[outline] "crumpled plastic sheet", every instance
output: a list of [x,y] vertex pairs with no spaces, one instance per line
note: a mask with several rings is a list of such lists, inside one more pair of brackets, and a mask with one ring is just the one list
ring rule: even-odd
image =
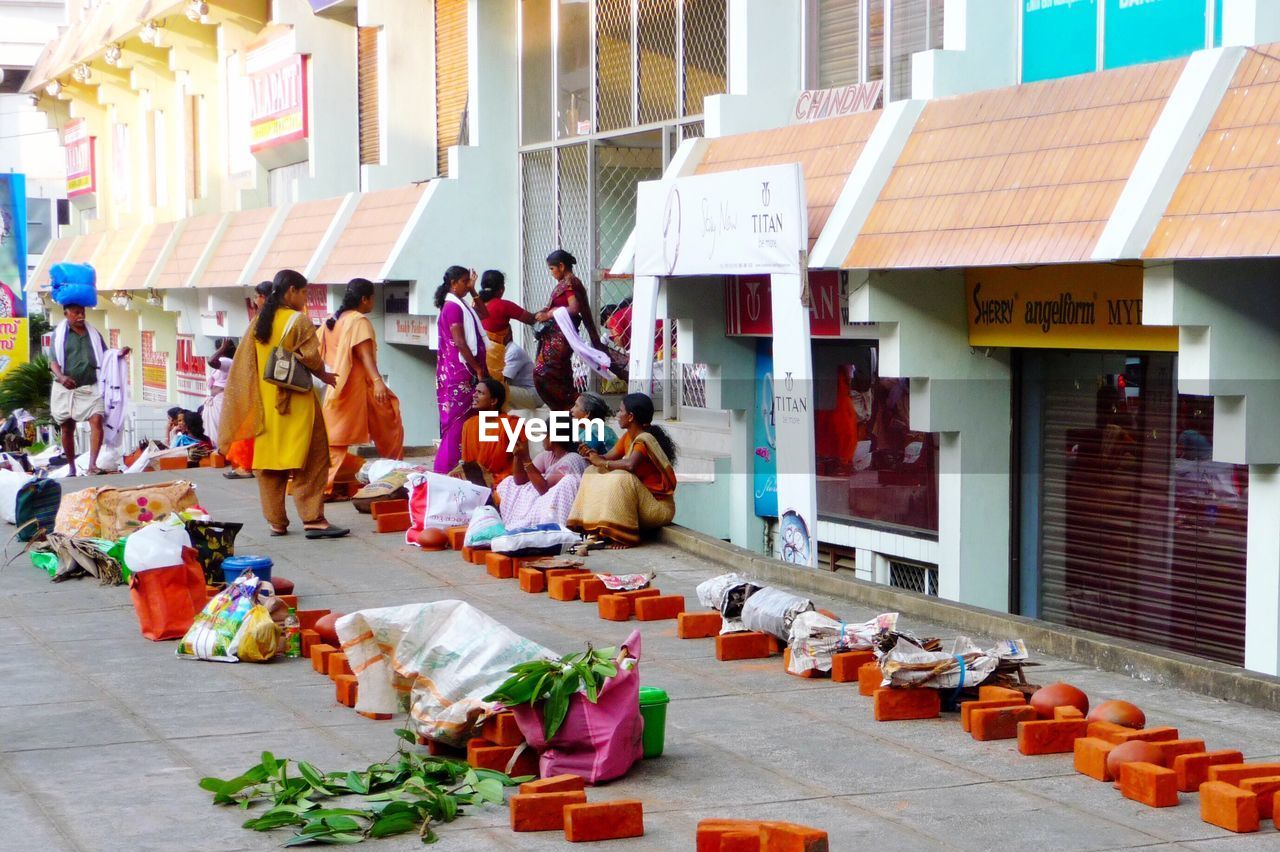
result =
[[815,611],[807,611],[797,614],[792,623],[789,637],[790,657],[788,671],[798,675],[814,669],[828,673],[832,667],[832,655],[853,650],[869,650],[875,648],[875,640],[882,635],[895,629],[899,613],[883,613],[863,623],[849,623],[836,620]]

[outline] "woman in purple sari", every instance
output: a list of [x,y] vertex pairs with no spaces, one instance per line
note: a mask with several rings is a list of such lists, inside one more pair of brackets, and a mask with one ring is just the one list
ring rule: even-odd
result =
[[440,419],[441,443],[435,456],[434,471],[447,475],[460,461],[463,425],[472,407],[473,387],[477,379],[487,378],[484,331],[477,312],[461,298],[469,294],[475,300],[475,274],[457,265],[448,268],[435,294],[435,304],[439,310],[438,329],[439,346],[436,377]]

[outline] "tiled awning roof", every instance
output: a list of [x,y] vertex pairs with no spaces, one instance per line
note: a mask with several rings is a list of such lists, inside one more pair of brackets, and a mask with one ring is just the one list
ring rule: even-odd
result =
[[809,245],[810,249],[821,233],[831,211],[881,114],[880,110],[786,127],[708,140],[706,153],[696,169],[696,175],[795,162],[801,163],[808,211]]
[[359,277],[377,281],[386,279],[394,251],[428,187],[426,182],[364,194],[358,200],[350,218],[314,279],[317,283],[338,284]]
[[292,269],[302,272],[307,268],[320,247],[323,239],[341,207],[344,197],[338,197],[314,201],[297,203],[290,207],[257,269],[249,275],[250,279],[271,277],[280,269]]
[[1186,61],[1181,59],[931,101],[927,103],[844,264],[852,268],[951,267],[1088,261]]
[[1246,52],[1142,256],[1149,258],[1254,257],[1280,255],[1280,44],[1271,44]]
[[278,213],[278,209],[266,207],[229,214],[231,218],[213,249],[213,253],[199,278],[191,283],[200,287],[226,287],[243,285],[248,266],[255,250],[263,238],[269,222]]
[[31,293],[42,290],[47,290],[50,286],[49,270],[53,265],[65,261],[74,244],[80,238],[76,236],[67,236],[51,241],[42,255],[40,262],[28,279],[27,292]]

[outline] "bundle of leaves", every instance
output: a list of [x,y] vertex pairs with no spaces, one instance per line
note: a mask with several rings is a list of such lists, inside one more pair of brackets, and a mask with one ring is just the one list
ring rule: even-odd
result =
[[589,643],[585,652],[566,656],[558,660],[535,660],[519,664],[508,670],[513,675],[483,700],[499,702],[508,708],[526,704],[537,707],[540,703],[545,737],[549,741],[560,728],[567,713],[571,697],[578,692],[584,692],[588,700],[595,703],[605,680],[617,674],[617,648],[595,650]]
[[6,415],[19,408],[25,409],[36,418],[38,424],[50,423],[50,396],[52,385],[52,376],[48,359],[42,354],[23,364],[18,364],[8,371],[0,381],[0,412]]
[[[531,776],[513,778],[501,772],[471,768],[467,763],[410,752],[402,745],[388,761],[371,765],[362,771],[322,772],[310,763],[277,758],[269,752],[264,752],[259,763],[233,779],[203,778],[198,785],[213,794],[214,805],[238,805],[242,810],[266,802],[269,809],[244,823],[244,828],[262,832],[291,828],[296,832],[283,846],[314,844],[344,845],[416,831],[424,844],[438,840],[432,825],[450,822],[464,814],[465,807],[504,802],[504,788],[529,780]],[[395,731],[405,742],[416,743],[416,737],[407,730]],[[346,799],[327,806],[323,802],[334,799]]]

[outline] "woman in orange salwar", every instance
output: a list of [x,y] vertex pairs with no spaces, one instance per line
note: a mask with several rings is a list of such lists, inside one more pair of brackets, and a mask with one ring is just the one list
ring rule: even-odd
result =
[[337,377],[337,382],[325,395],[323,414],[328,435],[330,460],[329,489],[346,458],[349,445],[373,442],[380,456],[392,459],[403,459],[404,432],[398,400],[383,380],[377,365],[375,331],[367,315],[374,307],[375,289],[371,282],[357,278],[349,283],[338,311],[326,322],[321,341],[321,352],[327,366]]
[[[493,489],[512,472],[513,454],[508,450],[509,438],[508,432],[503,426],[504,422],[513,429],[518,421],[508,415],[500,413],[506,401],[505,387],[497,379],[485,378],[478,382],[473,394],[472,411],[462,428],[461,451],[461,462],[454,475]],[[482,424],[481,417],[484,412],[493,412],[485,419],[488,425]]]

